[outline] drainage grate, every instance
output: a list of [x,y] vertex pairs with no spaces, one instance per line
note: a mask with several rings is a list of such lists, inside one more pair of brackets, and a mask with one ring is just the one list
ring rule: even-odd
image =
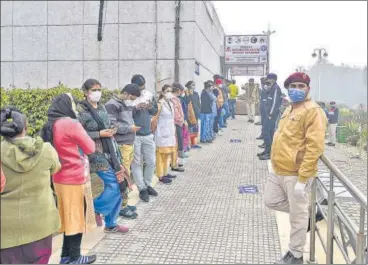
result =
[[238,189],[240,194],[249,193],[257,193],[259,192],[258,187],[259,186],[253,185],[246,185],[242,186],[239,186]]

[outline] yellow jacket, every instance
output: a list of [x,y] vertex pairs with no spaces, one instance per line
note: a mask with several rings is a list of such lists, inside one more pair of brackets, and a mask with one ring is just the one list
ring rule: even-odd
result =
[[233,84],[230,84],[229,87],[229,92],[230,96],[229,99],[236,99],[236,97],[237,97],[239,93],[239,89],[237,85]]
[[278,128],[274,136],[272,145],[271,160],[274,171],[277,175],[286,176],[298,176],[298,181],[305,184],[310,177],[315,177],[317,173],[318,160],[324,151],[325,141],[325,132],[327,124],[326,116],[324,112],[317,103],[308,100],[296,107],[289,106],[284,112],[280,120]]

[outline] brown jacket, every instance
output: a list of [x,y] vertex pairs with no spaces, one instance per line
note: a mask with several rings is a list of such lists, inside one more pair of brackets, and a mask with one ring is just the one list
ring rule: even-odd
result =
[[317,103],[308,100],[296,107],[289,106],[284,112],[280,120],[278,128],[274,136],[272,147],[271,160],[273,168],[276,174],[283,176],[299,176],[298,181],[304,183],[311,177],[315,177],[317,173],[318,160],[324,151],[325,142],[325,132],[327,124],[326,116],[324,112]]

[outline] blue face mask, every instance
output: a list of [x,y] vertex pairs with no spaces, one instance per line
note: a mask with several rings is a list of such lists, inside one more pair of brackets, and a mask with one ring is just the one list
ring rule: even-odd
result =
[[288,94],[290,98],[290,100],[294,103],[296,103],[304,101],[306,97],[307,93],[303,90],[298,89],[294,88],[289,88],[288,90]]

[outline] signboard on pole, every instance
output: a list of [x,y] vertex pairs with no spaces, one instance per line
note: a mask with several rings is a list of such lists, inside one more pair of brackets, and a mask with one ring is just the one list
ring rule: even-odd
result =
[[[268,53],[269,41],[267,35],[230,35],[225,37],[224,54],[225,59],[224,62],[226,66],[232,69],[231,71],[237,72],[242,71],[244,75],[244,73],[255,72],[256,74],[261,76],[265,74],[265,67],[268,62]],[[240,66],[237,68],[233,69],[230,67],[235,65]],[[239,68],[241,66],[251,67],[249,68]],[[256,75],[254,74],[245,74],[248,75]]]

